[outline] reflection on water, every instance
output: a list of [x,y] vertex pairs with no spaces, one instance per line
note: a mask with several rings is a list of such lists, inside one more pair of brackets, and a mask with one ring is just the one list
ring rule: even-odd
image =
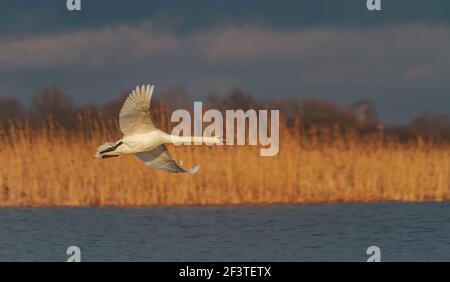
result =
[[63,261],[67,260],[66,247],[73,245],[80,247],[82,261],[133,261],[137,260],[154,261],[192,260],[201,261],[366,261],[366,248],[373,245],[381,247],[382,261],[405,260],[450,260],[450,203],[401,204],[397,203],[376,204],[273,205],[265,206],[206,206],[184,207],[116,208],[0,208],[0,261],[10,260]]

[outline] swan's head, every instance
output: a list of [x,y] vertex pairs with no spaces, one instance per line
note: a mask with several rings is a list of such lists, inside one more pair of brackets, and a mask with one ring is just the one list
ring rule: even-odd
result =
[[95,152],[97,153],[93,156],[97,158],[101,158],[103,159],[105,158],[116,157],[120,155],[117,153],[111,152],[103,153]]
[[94,156],[97,158],[103,158],[114,157],[119,156],[119,153],[117,149],[122,143],[122,142],[115,143],[109,142],[105,142],[107,143],[104,143],[97,148],[96,153]]

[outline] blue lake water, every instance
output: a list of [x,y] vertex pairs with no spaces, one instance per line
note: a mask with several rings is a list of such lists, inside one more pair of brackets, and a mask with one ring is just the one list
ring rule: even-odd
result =
[[74,245],[80,247],[82,261],[271,261],[367,261],[366,249],[373,244],[381,248],[381,261],[450,261],[450,203],[422,203],[418,204],[396,203],[373,204],[274,205],[260,206],[187,206],[135,208],[0,208],[0,261],[66,261],[66,247]]

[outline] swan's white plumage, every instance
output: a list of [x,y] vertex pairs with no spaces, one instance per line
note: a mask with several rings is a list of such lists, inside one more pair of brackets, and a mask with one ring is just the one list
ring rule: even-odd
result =
[[145,86],[143,85],[140,89],[139,86],[128,96],[123,105],[119,115],[119,123],[121,131],[125,134],[130,134],[128,135],[146,133],[156,129],[150,117],[150,111],[151,99],[154,87],[150,85]]
[[97,150],[96,157],[100,157],[105,158],[109,156],[117,156],[121,154],[134,154],[147,165],[153,168],[168,172],[177,173],[194,173],[198,171],[199,166],[189,169],[185,169],[174,161],[170,155],[165,145],[167,143],[171,143],[171,136],[155,127],[151,119],[150,112],[151,99],[154,87],[151,85],[144,85],[136,87],[124,102],[119,115],[119,124],[120,128],[123,133],[123,138],[115,143],[107,142],[101,145]]
[[135,155],[144,162],[148,166],[168,172],[177,173],[182,173],[186,172],[191,174],[197,172],[199,168],[198,166],[190,169],[186,169],[181,166],[174,161],[170,155],[165,145],[161,145],[151,151],[139,153]]

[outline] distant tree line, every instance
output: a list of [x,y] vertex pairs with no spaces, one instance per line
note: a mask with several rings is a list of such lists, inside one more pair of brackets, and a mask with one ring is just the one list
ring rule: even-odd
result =
[[[368,134],[382,131],[404,141],[419,138],[441,142],[450,142],[450,116],[445,113],[422,113],[404,126],[386,127],[377,115],[374,103],[369,100],[358,101],[347,108],[325,100],[306,98],[299,99],[295,98],[275,101],[258,101],[250,94],[238,88],[232,88],[227,95],[210,94],[204,103],[206,107],[222,110],[231,109],[279,109],[283,120],[289,128],[295,129],[300,126],[303,130],[315,127],[324,127],[344,129],[353,129],[362,134]],[[80,106],[76,105],[72,97],[64,93],[59,87],[43,88],[31,100],[30,107],[26,108],[14,97],[0,97],[0,125],[7,130],[13,125],[27,124],[35,128],[50,126],[58,126],[73,131],[82,130],[94,130],[98,126],[108,129],[117,128],[118,115],[121,107],[129,92],[123,90],[118,97],[101,105],[96,104]],[[170,126],[170,115],[173,110],[181,108],[189,109],[193,105],[189,101],[185,90],[181,87],[172,87],[163,92],[159,97],[152,98],[152,114],[156,124],[166,129]]]

